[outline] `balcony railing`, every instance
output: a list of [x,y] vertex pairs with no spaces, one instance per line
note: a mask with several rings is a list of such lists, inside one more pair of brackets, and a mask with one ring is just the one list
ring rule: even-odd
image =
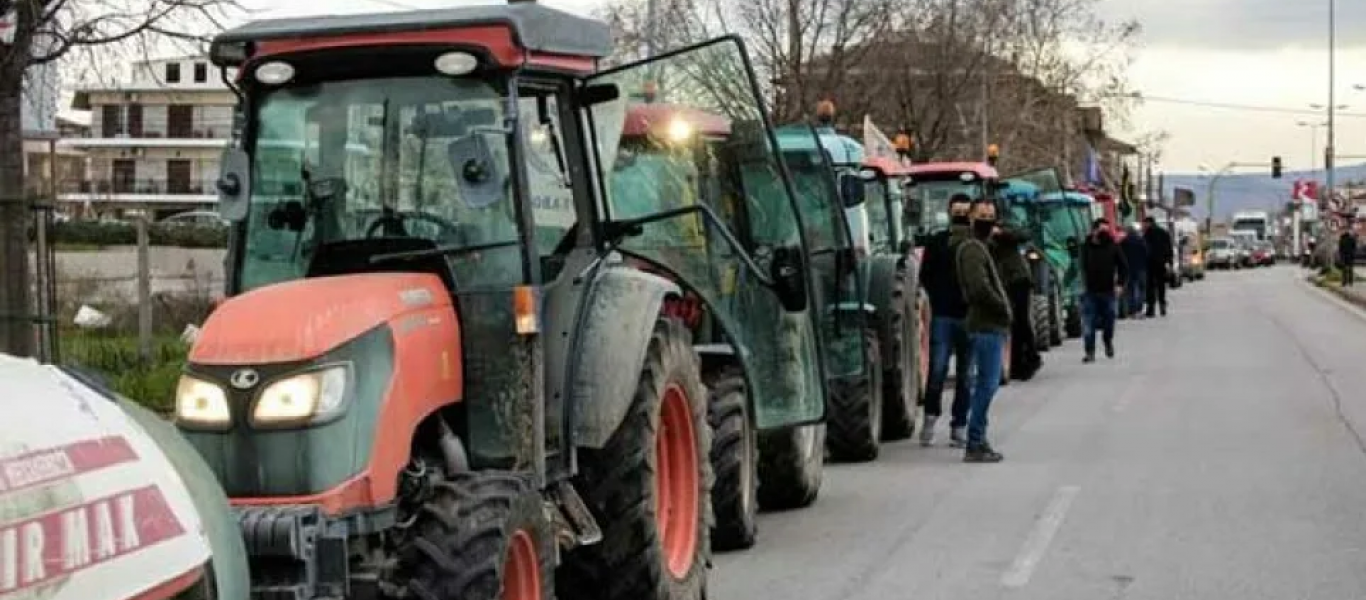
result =
[[63,194],[122,195],[211,195],[216,193],[212,180],[195,180],[174,182],[164,179],[114,179],[110,180],[62,181],[58,190]]

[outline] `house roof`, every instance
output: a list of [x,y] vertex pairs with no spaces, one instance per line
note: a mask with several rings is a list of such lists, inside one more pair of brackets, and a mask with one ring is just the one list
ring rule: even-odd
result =
[[408,11],[322,17],[315,16],[254,21],[220,34],[213,40],[213,45],[308,37],[395,33],[483,25],[506,26],[510,28],[515,43],[528,50],[571,56],[600,58],[608,56],[613,48],[613,39],[607,23],[586,18],[531,2],[520,2],[515,4],[474,6]]

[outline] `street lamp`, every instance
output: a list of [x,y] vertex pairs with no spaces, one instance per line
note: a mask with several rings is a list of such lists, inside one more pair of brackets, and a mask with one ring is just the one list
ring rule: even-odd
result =
[[1225,175],[1231,172],[1238,166],[1236,162],[1230,162],[1217,171],[1214,171],[1207,165],[1202,164],[1198,166],[1198,170],[1210,177],[1207,187],[1206,196],[1206,207],[1207,211],[1206,224],[1205,228],[1207,237],[1212,237],[1212,221],[1214,213],[1215,201],[1214,192],[1219,179]]
[[1297,122],[1297,126],[1311,129],[1311,160],[1309,164],[1310,170],[1317,169],[1317,138],[1319,128],[1327,125],[1327,121],[1315,122],[1311,122],[1302,120]]

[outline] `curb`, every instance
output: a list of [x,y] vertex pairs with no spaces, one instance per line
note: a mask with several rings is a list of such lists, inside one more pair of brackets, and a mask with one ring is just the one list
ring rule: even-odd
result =
[[1345,308],[1349,309],[1358,316],[1366,319],[1366,297],[1356,294],[1352,294],[1345,291],[1338,285],[1319,280],[1311,275],[1303,280],[1304,284],[1320,292],[1330,299],[1340,303]]

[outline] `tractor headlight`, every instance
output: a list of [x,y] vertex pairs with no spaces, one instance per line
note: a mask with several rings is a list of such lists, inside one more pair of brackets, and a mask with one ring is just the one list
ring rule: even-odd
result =
[[345,366],[334,366],[281,379],[267,385],[256,399],[251,419],[255,424],[276,425],[313,420],[333,415],[341,410],[349,378],[349,369]]
[[1038,252],[1030,250],[1027,254],[1028,260],[1033,261],[1040,260],[1041,256]]
[[177,387],[176,398],[176,420],[193,425],[204,426],[226,426],[232,421],[225,391],[221,386],[189,375],[183,375]]

